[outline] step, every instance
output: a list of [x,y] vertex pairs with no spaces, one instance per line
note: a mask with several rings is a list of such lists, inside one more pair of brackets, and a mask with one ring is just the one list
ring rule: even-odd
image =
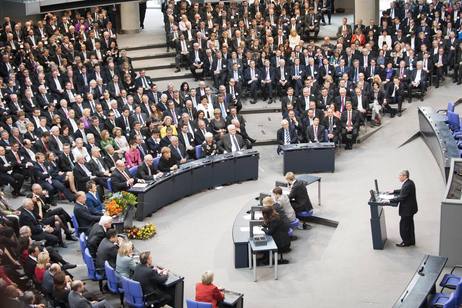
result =
[[190,71],[182,69],[181,72],[176,73],[174,72],[174,68],[166,68],[162,69],[154,69],[146,70],[146,75],[150,77],[154,81],[174,80],[179,79],[189,79],[193,77]]
[[[136,70],[142,70],[140,69],[149,70],[155,70],[162,69],[175,68],[175,62],[173,58],[164,58],[160,59],[152,59],[140,60],[132,61],[133,68]],[[173,70],[169,73],[172,74]],[[165,75],[169,77],[169,74]]]
[[174,50],[169,52],[168,53],[166,47],[159,47],[157,48],[145,48],[134,50],[128,51],[128,56],[133,60],[131,61],[136,60],[151,59],[158,58],[173,57],[175,56],[175,52]]
[[141,49],[158,48],[166,48],[166,43],[158,43],[154,44],[149,44],[137,46],[127,47],[123,48],[128,51],[140,50]]

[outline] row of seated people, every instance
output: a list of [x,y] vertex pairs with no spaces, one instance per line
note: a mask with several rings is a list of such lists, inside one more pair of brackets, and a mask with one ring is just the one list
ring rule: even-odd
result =
[[[2,205],[0,219],[1,254],[0,273],[0,291],[11,306],[7,307],[19,307],[23,300],[29,306],[46,307],[47,302],[55,307],[71,308],[86,307],[112,307],[103,293],[85,290],[85,284],[67,271],[77,266],[66,262],[55,247],[62,239],[62,225],[67,223],[53,217],[59,208],[50,209],[51,205],[39,186],[35,184],[35,193],[24,200],[19,210],[12,210],[4,196],[0,200]],[[171,296],[161,289],[168,276],[168,270],[153,266],[151,254],[147,251],[135,256],[133,244],[124,238],[119,236],[112,227],[112,217],[90,211],[85,193],[77,193],[77,200],[73,213],[79,218],[92,216],[92,223],[84,230],[88,233],[86,243],[91,255],[95,261],[95,267],[100,274],[104,276],[104,264],[106,260],[119,276],[124,276],[140,282],[144,294],[151,294],[147,301],[153,300],[157,303],[173,304]],[[223,292],[213,285],[213,273],[207,272],[203,274],[202,283],[198,283],[196,287],[197,293],[196,300],[216,304],[224,298]],[[91,188],[87,195],[94,193]],[[82,224],[86,221],[82,219]]]
[[281,128],[277,131],[278,153],[281,145],[311,142],[332,142],[337,143],[341,140],[346,149],[351,149],[359,133],[359,127],[368,121],[371,126],[381,125],[382,115],[388,112],[392,118],[396,115],[401,116],[403,100],[405,96],[405,92],[403,84],[399,78],[395,77],[389,82],[383,82],[377,76],[371,86],[361,79],[353,90],[345,87],[346,81],[340,83],[339,87],[330,88],[324,87],[320,92],[319,96],[316,96],[311,83],[307,79],[307,87],[303,88],[302,95],[298,98],[294,96],[294,89],[289,87],[285,96],[281,100],[282,117]]
[[[461,82],[462,71],[458,69],[462,58],[462,46],[458,38],[461,23],[458,14],[453,14],[452,6],[443,7],[441,2],[430,8],[425,4],[417,10],[409,4],[393,1],[390,10],[384,11],[378,26],[373,19],[367,27],[360,21],[352,27],[345,17],[339,29],[337,42],[332,42],[327,36],[319,46],[312,41],[306,42],[299,38],[294,44],[290,43],[293,33],[299,36],[314,8],[310,2],[305,2],[302,6],[297,2],[281,6],[273,3],[264,3],[262,7],[267,7],[266,18],[262,18],[261,13],[255,9],[260,4],[239,3],[204,4],[204,11],[193,14],[195,18],[192,22],[180,11],[189,5],[183,1],[176,3],[168,2],[164,13],[167,32],[177,47],[177,66],[185,61],[196,79],[207,77],[213,79],[215,87],[222,85],[235,88],[239,95],[233,94],[236,98],[248,93],[254,104],[261,90],[263,98],[271,103],[276,96],[283,96],[289,86],[294,88],[296,96],[300,96],[307,77],[311,76],[315,85],[323,85],[328,78],[337,85],[342,78],[356,86],[362,72],[370,83],[377,75],[384,81],[390,81],[397,75],[408,93],[417,88],[423,96],[428,84],[434,82],[437,88],[448,71],[454,69],[454,82]],[[271,20],[272,12],[283,12],[288,13],[289,19],[277,14],[275,21]],[[416,66],[420,60],[420,69]]]

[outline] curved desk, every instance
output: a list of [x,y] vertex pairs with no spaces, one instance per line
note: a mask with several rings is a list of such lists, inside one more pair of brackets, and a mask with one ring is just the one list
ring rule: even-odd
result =
[[256,180],[258,177],[258,169],[259,153],[255,150],[247,150],[243,151],[217,155],[188,162],[179,166],[179,169],[175,172],[168,173],[156,180],[148,183],[138,184],[131,188],[130,192],[136,193],[138,197],[138,203],[135,215],[136,220],[142,221],[146,216],[150,215],[166,205],[190,195],[218,186],[236,183],[249,180]]
[[457,144],[448,126],[445,121],[446,120],[444,116],[435,112],[431,107],[419,107],[418,112],[420,132],[423,138],[436,160],[446,181],[447,180],[451,162],[451,158],[459,158],[459,152]]

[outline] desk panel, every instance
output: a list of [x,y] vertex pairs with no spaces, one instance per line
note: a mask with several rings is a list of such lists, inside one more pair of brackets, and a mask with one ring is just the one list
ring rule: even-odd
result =
[[305,144],[298,144],[286,145],[282,147],[283,153],[283,169],[284,174],[290,171],[297,174],[304,173],[329,172],[335,172],[335,147],[334,143],[307,143]]
[[181,166],[179,170],[168,174],[142,188],[132,188],[130,191],[138,195],[138,204],[135,216],[137,220],[141,221],[147,216],[155,212],[164,206],[190,195],[201,192],[206,189],[214,187],[258,178],[258,167],[259,153],[254,150],[246,150],[237,152],[224,154],[189,162]]

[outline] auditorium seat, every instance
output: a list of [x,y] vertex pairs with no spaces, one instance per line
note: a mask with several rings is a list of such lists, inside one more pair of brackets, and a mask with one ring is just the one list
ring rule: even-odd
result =
[[105,273],[107,281],[107,286],[110,292],[114,294],[119,294],[120,296],[121,305],[123,306],[124,292],[123,288],[121,288],[121,284],[117,278],[115,271],[110,265],[108,261],[106,259],[105,264]]
[[159,301],[151,301],[147,302],[146,297],[143,293],[140,283],[126,277],[121,276],[122,288],[124,291],[124,302],[130,307],[142,308],[147,307],[161,307],[164,305]]
[[71,217],[71,219],[75,232],[75,233],[78,237],[82,231],[83,232],[84,231],[80,230],[79,225],[77,219],[73,214]]
[[188,299],[187,298],[186,304],[187,302],[187,308],[212,308],[212,304],[210,303],[200,302]]
[[196,159],[198,159],[202,158],[203,153],[202,152],[202,146],[200,145],[196,145],[195,148],[195,153]]
[[462,281],[459,281],[454,292],[450,293],[438,293],[434,294],[431,300],[431,307],[441,307],[454,308],[459,307],[462,301]]
[[135,177],[138,169],[138,166],[134,166],[130,168],[129,171],[130,175],[133,177]]
[[86,237],[86,235],[83,231],[81,234],[80,232],[79,241],[80,248],[81,250],[82,258],[84,258],[85,249],[87,248]]
[[103,287],[102,281],[103,283],[104,278],[103,276],[97,273],[97,269],[95,268],[95,264],[93,259],[89,252],[89,248],[86,248],[84,252],[83,258],[84,262],[87,267],[88,280],[89,279],[93,281],[98,281],[100,291],[102,292],[103,290],[102,285]]
[[112,180],[113,179],[109,178],[107,180],[107,188],[109,191],[110,192],[114,191],[112,189]]
[[296,218],[291,222],[290,223],[290,227],[294,229],[297,229],[298,228],[300,224],[300,220],[297,218]]
[[155,159],[154,157],[153,164],[154,167],[157,171],[159,163],[160,159],[160,157],[156,157]]
[[442,290],[443,292],[444,288],[455,289],[459,282],[461,281],[462,277],[454,274],[455,269],[462,268],[462,266],[457,266],[457,265],[453,267],[450,273],[445,274],[440,283],[441,288],[442,286]]
[[313,216],[314,211],[312,210],[308,211],[304,211],[296,213],[298,219],[304,220],[302,219],[307,218]]

